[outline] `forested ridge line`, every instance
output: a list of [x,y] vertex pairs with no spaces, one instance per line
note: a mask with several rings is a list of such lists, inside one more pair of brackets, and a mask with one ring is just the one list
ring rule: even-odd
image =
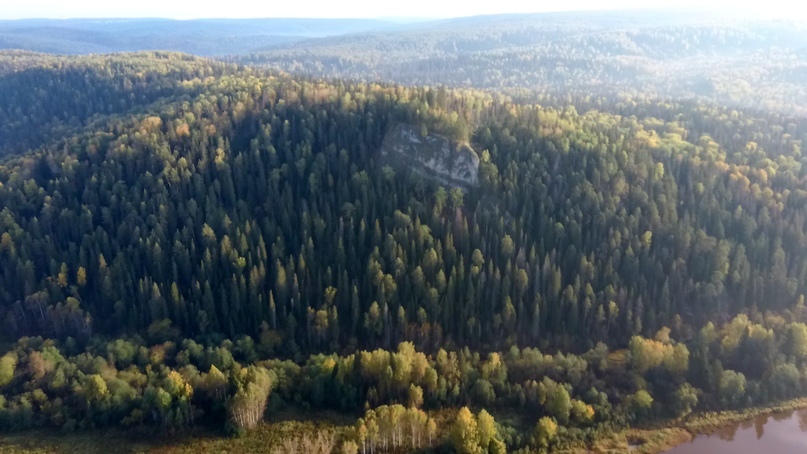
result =
[[[200,420],[226,422],[236,431],[258,424],[267,406],[300,405],[364,414],[348,441],[366,447],[388,436],[394,450],[405,438],[377,428],[407,416],[413,446],[471,443],[462,451],[564,447],[640,421],[679,416],[695,409],[741,407],[801,395],[804,389],[807,334],[803,304],[807,274],[804,225],[807,194],[801,147],[807,134],[805,120],[711,106],[636,99],[573,99],[564,107],[544,107],[481,91],[301,79],[171,54],[125,54],[70,60],[46,56],[36,78],[0,76],[1,116],[26,111],[17,123],[9,122],[8,150],[37,148],[7,157],[0,166],[0,314],[5,340],[14,344],[0,362],[1,410],[5,428],[55,426],[68,428],[152,424],[176,430]],[[377,152],[389,127],[400,121],[473,145],[479,156],[479,186],[464,190],[442,186],[401,166],[381,165]],[[426,410],[462,406],[487,407],[494,415],[517,409],[522,419],[466,438],[471,429],[432,426]],[[456,423],[490,427],[491,414],[460,412]],[[87,77],[109,80],[86,92]],[[62,136],[66,124],[77,132]]]
[[62,140],[80,132],[95,120],[104,121],[110,116],[140,114],[154,103],[164,103],[198,95],[202,83],[209,78],[237,73],[238,66],[178,53],[148,52],[129,54],[111,54],[106,56],[62,57],[24,51],[0,50],[0,91],[5,96],[0,112],[0,155],[17,154],[36,148],[52,140]]
[[675,11],[621,11],[617,12],[584,12],[526,15],[483,16],[423,24],[382,33],[369,32],[322,39],[313,39],[228,57],[232,61],[280,69],[299,74],[418,85],[465,87],[494,90],[514,95],[526,91],[578,97],[594,96],[603,97],[622,92],[637,97],[695,99],[733,107],[754,108],[791,115],[805,116],[807,101],[804,83],[806,46],[804,24],[797,21],[734,17],[725,11],[719,13]]

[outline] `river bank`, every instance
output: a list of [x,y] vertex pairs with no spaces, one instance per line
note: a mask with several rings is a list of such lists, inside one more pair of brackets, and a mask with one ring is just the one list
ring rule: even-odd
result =
[[689,442],[698,435],[710,434],[730,425],[748,421],[757,418],[807,408],[807,398],[798,398],[767,407],[756,407],[735,411],[706,412],[693,414],[678,420],[670,422],[665,427],[653,429],[630,429],[621,434],[625,440],[621,447],[624,451],[639,454],[657,454],[665,452],[681,444]]
[[[210,452],[225,452],[233,454],[259,451],[269,446],[279,446],[283,439],[309,435],[313,437],[324,431],[338,436],[350,427],[350,419],[333,413],[317,413],[313,418],[309,414],[307,420],[301,420],[300,415],[286,415],[288,419],[264,423],[245,437],[233,438],[210,432],[201,428],[175,436],[147,436],[136,431],[101,430],[73,433],[64,433],[42,430],[0,436],[0,454],[36,453],[45,454],[63,453],[104,454],[111,452],[174,454],[194,454]],[[728,426],[761,417],[807,408],[807,397],[783,402],[773,406],[749,408],[741,411],[729,411],[696,413],[655,427],[639,429],[633,428],[601,437],[590,446],[578,446],[560,452],[571,454],[595,453],[604,454],[628,453],[633,454],[661,454],[690,441],[698,435],[713,433]],[[447,414],[441,414],[442,423],[448,426]]]
[[664,453],[678,446],[689,442],[699,435],[708,435],[733,424],[747,422],[755,418],[764,417],[807,408],[807,398],[798,398],[766,407],[756,407],[734,411],[706,412],[694,413],[683,418],[664,422],[655,427],[639,428],[633,428],[598,438],[594,443],[588,446],[581,445],[558,452],[566,454],[615,454],[619,453],[642,454],[659,454]]

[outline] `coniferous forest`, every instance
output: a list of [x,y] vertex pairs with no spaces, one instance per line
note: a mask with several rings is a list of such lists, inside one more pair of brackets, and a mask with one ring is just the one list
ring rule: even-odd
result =
[[[535,92],[528,97],[488,90],[317,78],[166,52],[64,57],[18,51],[0,51],[0,416],[3,433],[42,429],[71,433],[109,428],[169,435],[200,430],[220,436],[246,436],[277,414],[337,414],[349,421],[339,430],[265,447],[265,452],[449,452],[476,453],[584,451],[615,432],[662,425],[697,413],[771,405],[807,395],[807,167],[807,119],[781,111],[727,107],[701,100],[673,100],[623,93],[605,97]],[[381,154],[388,133],[398,125],[411,125],[424,138],[445,138],[452,148],[470,147],[478,160],[478,179],[471,185],[453,184]]]

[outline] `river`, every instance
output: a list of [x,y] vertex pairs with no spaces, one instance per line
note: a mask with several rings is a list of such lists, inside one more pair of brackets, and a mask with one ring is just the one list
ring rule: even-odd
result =
[[760,417],[725,427],[711,434],[697,436],[690,442],[677,446],[664,454],[802,454],[807,453],[807,409],[803,409]]

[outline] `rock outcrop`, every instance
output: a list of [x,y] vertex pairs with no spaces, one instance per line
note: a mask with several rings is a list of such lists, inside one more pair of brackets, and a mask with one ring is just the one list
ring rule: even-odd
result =
[[382,144],[381,151],[382,163],[397,168],[405,168],[426,178],[436,180],[447,186],[466,189],[478,184],[478,176],[479,158],[474,150],[468,144],[458,143],[453,143],[446,137],[432,133],[428,133],[424,136],[419,127],[409,124],[398,124],[387,133]]

